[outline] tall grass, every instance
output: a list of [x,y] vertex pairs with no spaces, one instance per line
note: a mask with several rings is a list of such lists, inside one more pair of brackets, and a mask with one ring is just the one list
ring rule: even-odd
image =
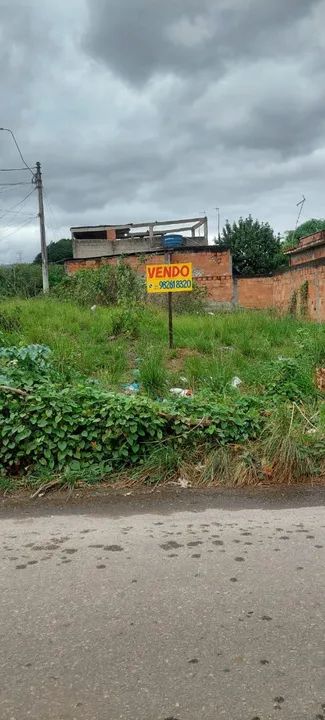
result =
[[140,360],[139,369],[139,380],[146,393],[152,397],[156,397],[165,393],[167,382],[167,371],[166,371],[164,355],[162,349],[149,346]]
[[9,300],[0,304],[0,330],[2,341],[11,344],[41,343],[49,345],[53,349],[55,363],[61,368],[69,367],[85,374],[101,378],[113,386],[123,381],[134,380],[135,358],[141,358],[142,385],[151,394],[168,391],[168,383],[184,384],[180,379],[183,375],[196,392],[205,389],[215,392],[224,392],[235,375],[242,379],[242,388],[250,392],[263,392],[274,383],[274,367],[272,362],[279,357],[296,358],[308,380],[305,387],[313,383],[314,366],[325,364],[325,326],[296,320],[288,317],[278,318],[267,312],[241,311],[204,315],[183,315],[174,317],[175,341],[174,361],[166,352],[166,363],[164,357],[167,347],[167,320],[165,311],[153,306],[98,307],[94,312],[70,302],[65,302],[50,298],[28,300]]

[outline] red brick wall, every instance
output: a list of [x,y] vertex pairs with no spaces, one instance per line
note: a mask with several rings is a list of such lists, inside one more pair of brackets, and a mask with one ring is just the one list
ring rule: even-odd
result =
[[267,278],[239,278],[235,281],[236,295],[238,305],[245,308],[253,308],[257,309],[274,308],[283,313],[288,312],[294,292],[297,296],[298,315],[301,307],[300,290],[304,283],[308,282],[307,312],[310,319],[316,321],[325,321],[325,264],[313,267],[307,265],[294,267],[287,271]]
[[273,288],[273,306],[283,312],[288,310],[293,293],[297,292],[298,312],[300,304],[300,295],[299,290],[306,281],[308,282],[308,302],[307,306],[309,318],[316,321],[325,321],[325,265],[311,266],[301,266],[293,267],[287,272],[275,275],[273,279],[274,283]]
[[324,244],[317,247],[312,247],[308,248],[308,246],[305,247],[305,251],[294,254],[290,257],[290,266],[295,266],[306,262],[310,262],[314,260],[320,259],[325,257],[325,241]]
[[238,305],[245,308],[269,308],[273,306],[273,277],[267,278],[251,277],[253,278],[242,278],[234,279],[235,287],[237,284],[237,291],[235,295]]
[[[308,315],[312,320],[325,321],[325,265],[315,263],[315,268],[311,265],[299,266],[293,266],[288,271],[277,274],[271,277],[232,278],[231,263],[231,257],[228,251],[219,253],[215,252],[202,251],[198,252],[175,252],[172,259],[176,262],[193,262],[193,274],[198,283],[206,287],[208,299],[212,302],[238,305],[245,308],[252,308],[261,309],[274,308],[283,313],[288,311],[293,293],[297,292],[298,312],[300,305],[300,296],[299,291],[304,282],[308,280]],[[75,261],[68,261],[65,266],[69,274],[81,269],[98,267],[102,264],[115,264],[119,261],[119,257]],[[164,255],[152,255],[123,257],[138,272],[145,274],[145,264],[164,262]]]
[[[300,239],[299,246],[301,247],[305,247],[316,242],[319,242],[320,240],[325,238],[325,234],[323,230],[318,232],[304,237]],[[324,255],[324,250],[323,253]]]
[[[202,252],[177,252],[173,253],[173,262],[192,262],[193,266],[193,274],[198,284],[203,285],[207,288],[207,297],[212,301],[223,303],[231,303],[233,290],[232,283],[232,267],[230,251],[218,252],[200,251]],[[72,260],[65,263],[68,275],[81,269],[94,268],[99,267],[104,264],[117,264],[120,260],[120,256],[106,257],[95,259],[87,259],[80,261]],[[152,263],[164,263],[164,255],[149,254],[144,256],[124,256],[123,260],[140,273],[145,275],[145,265]]]

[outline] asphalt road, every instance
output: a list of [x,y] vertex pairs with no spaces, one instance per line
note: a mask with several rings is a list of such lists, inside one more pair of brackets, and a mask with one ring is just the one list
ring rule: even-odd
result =
[[184,492],[171,497],[152,496],[148,499],[126,499],[67,504],[3,505],[1,512],[0,720],[272,720],[313,720],[325,718],[325,526],[324,491],[276,496],[195,494]]

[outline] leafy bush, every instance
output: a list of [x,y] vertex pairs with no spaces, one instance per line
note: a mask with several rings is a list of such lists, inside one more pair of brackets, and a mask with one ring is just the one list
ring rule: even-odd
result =
[[304,363],[295,358],[286,358],[280,357],[271,364],[273,371],[273,380],[267,389],[268,395],[278,398],[285,398],[297,401],[307,397],[312,397],[316,393],[312,378]]
[[108,264],[96,269],[84,269],[64,278],[62,282],[55,288],[55,294],[62,299],[72,300],[82,305],[109,305],[124,302],[132,302],[140,300],[144,297],[144,281],[130,266],[120,261],[117,265],[112,265]]
[[49,361],[51,355],[51,351],[48,347],[40,345],[29,345],[31,346],[19,347],[12,346],[6,347],[0,347],[0,383],[12,387],[17,387],[25,389],[31,388],[35,385],[39,384],[43,384],[47,381],[56,377],[56,375]]
[[82,464],[91,464],[105,461],[110,465],[111,469],[138,462],[145,451],[145,442],[162,439],[164,421],[157,415],[155,407],[148,399],[114,395],[92,386],[58,388],[54,386],[39,386],[36,392],[25,399],[6,393],[0,396],[0,421],[2,441],[0,452],[0,463],[6,470],[25,471],[30,467],[40,466],[58,470],[68,467],[77,468]]
[[[50,351],[48,347],[35,345],[26,347],[6,347],[0,349],[1,384],[8,388],[0,388],[0,431],[2,442],[0,449],[0,470],[5,471],[9,474],[26,472],[30,469],[41,468],[54,471],[70,468],[77,469],[83,465],[98,465],[103,463],[112,470],[137,464],[154,449],[152,444],[167,443],[172,447],[179,447],[202,440],[222,444],[241,442],[256,436],[261,427],[260,403],[256,399],[237,397],[224,402],[212,403],[207,399],[185,401],[178,399],[161,404],[140,395],[133,397],[111,393],[105,390],[97,383],[81,379],[72,384],[67,384],[64,377],[52,369]],[[14,392],[18,386],[20,395]]]

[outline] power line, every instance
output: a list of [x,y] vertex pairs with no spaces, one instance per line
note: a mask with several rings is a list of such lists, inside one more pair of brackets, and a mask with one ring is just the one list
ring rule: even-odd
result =
[[1,126],[0,130],[5,131],[10,133],[14,142],[20,157],[22,161],[24,166],[30,171],[33,177],[35,177],[35,174],[31,168],[26,162],[23,156],[17,141],[15,135],[11,129],[2,127]]
[[7,209],[3,209],[4,213],[0,216],[0,220],[4,217],[5,217],[8,212],[11,213],[9,212],[15,211],[15,209],[21,205],[35,192],[36,188],[32,187],[34,188],[22,199]]
[[23,211],[18,209],[19,210],[3,209],[5,208],[1,209],[0,210],[1,213],[3,210],[4,215],[0,215],[0,219],[6,215],[7,214],[16,214],[14,215],[20,214],[24,214],[29,216],[29,213]]
[[35,191],[36,189],[34,186],[31,191],[22,199],[10,207],[9,210],[15,209],[17,207],[27,200]]
[[12,183],[0,183],[0,187],[18,186],[19,185],[30,185],[30,183],[28,182],[16,182]]
[[19,168],[0,168],[0,172],[7,172],[20,171],[24,171],[29,170],[29,168],[23,167]]
[[23,223],[15,228],[14,230],[0,237],[0,242],[8,237],[9,237],[17,232],[31,222],[31,221],[36,219],[38,215],[34,215],[36,216],[33,216]]

